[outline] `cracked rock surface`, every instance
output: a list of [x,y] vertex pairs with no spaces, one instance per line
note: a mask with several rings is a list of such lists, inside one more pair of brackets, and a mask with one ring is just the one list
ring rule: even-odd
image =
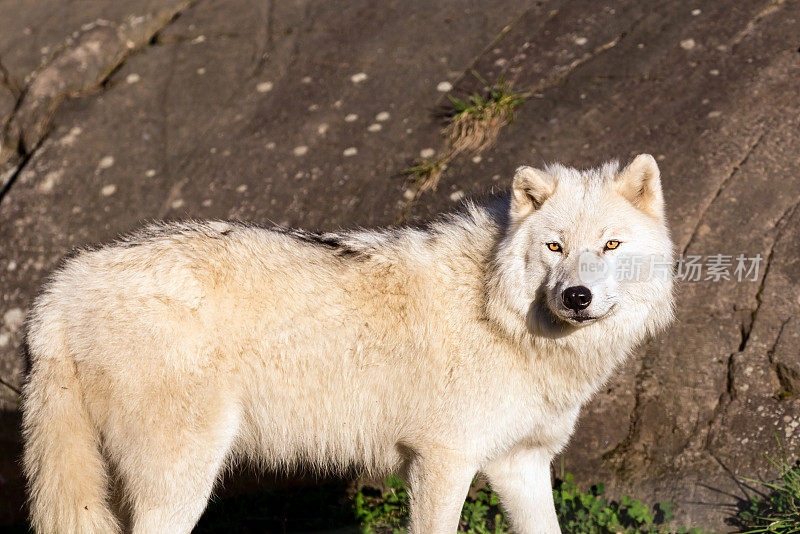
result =
[[[641,349],[586,409],[563,462],[586,484],[604,481],[612,494],[627,493],[648,501],[674,500],[681,523],[724,531],[733,506],[752,492],[741,479],[774,476],[761,453],[776,454],[775,432],[788,452],[800,450],[800,107],[799,1],[644,2],[583,0],[451,2],[263,2],[235,0],[96,2],[70,8],[58,2],[18,0],[0,4],[0,409],[0,522],[18,519],[22,496],[18,466],[17,402],[23,375],[22,322],[35,291],[60,258],[73,247],[106,241],[153,218],[235,218],[323,229],[414,222],[455,207],[457,199],[506,186],[515,166],[557,160],[583,167],[648,151],[658,158],[677,252],[706,258],[716,254],[762,257],[757,274],[747,280],[703,280],[678,283],[678,321],[668,332]],[[494,147],[476,158],[463,153],[450,164],[437,189],[410,201],[401,171],[422,154],[444,150],[438,110],[447,86],[459,97],[481,87],[471,70],[490,81],[501,77],[532,94]]]

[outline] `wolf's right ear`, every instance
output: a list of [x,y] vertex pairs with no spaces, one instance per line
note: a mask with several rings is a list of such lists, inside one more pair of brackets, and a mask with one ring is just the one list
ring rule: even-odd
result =
[[527,166],[521,166],[516,171],[513,180],[512,189],[511,208],[512,214],[516,217],[524,216],[539,208],[544,203],[546,199],[552,195],[555,189],[555,182],[553,178],[544,171]]

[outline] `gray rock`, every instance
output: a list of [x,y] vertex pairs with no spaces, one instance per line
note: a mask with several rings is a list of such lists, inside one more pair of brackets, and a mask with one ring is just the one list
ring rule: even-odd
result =
[[[723,531],[732,506],[752,491],[738,477],[774,476],[762,453],[777,454],[774,430],[787,451],[800,450],[800,400],[797,395],[800,264],[800,119],[798,26],[800,3],[763,1],[705,3],[699,15],[684,3],[594,2],[586,0],[458,2],[236,2],[101,2],[82,10],[65,9],[56,3],[14,3],[15,21],[0,10],[0,116],[4,121],[5,178],[12,180],[0,197],[0,406],[6,412],[2,446],[17,450],[16,409],[24,365],[20,321],[45,276],[70,248],[107,240],[152,218],[237,218],[317,228],[414,222],[453,208],[460,198],[505,186],[516,165],[557,160],[587,167],[614,155],[624,160],[641,151],[659,159],[677,252],[695,255],[762,255],[754,280],[704,280],[679,284],[677,322],[671,330],[641,349],[586,409],[562,463],[586,484],[605,480],[612,495],[628,493],[650,501],[674,500],[682,523]],[[471,69],[490,82],[501,76],[531,96],[493,147],[474,160],[469,152],[454,158],[436,190],[416,196],[400,173],[427,149],[446,150],[437,111],[448,102],[438,88],[450,83],[461,97],[481,88]],[[0,522],[18,513],[22,481],[13,463],[0,463]],[[66,67],[92,38],[106,43],[81,72]],[[135,55],[118,47],[134,19],[150,14],[148,29],[133,36]]]
[[781,394],[792,396],[800,396],[800,320],[796,317],[788,317],[781,327],[772,352],[772,360],[776,368],[777,376],[782,388]]
[[[36,150],[50,127],[50,119],[62,101],[97,89],[107,78],[129,55],[149,42],[154,35],[184,9],[189,6],[189,2],[179,2],[140,16],[127,16],[124,22],[117,24],[101,19],[85,25],[66,40],[62,47],[27,77],[24,89],[18,91],[18,100],[13,110],[5,120],[0,147],[0,171],[4,178],[0,187],[5,188],[15,175],[22,162]],[[10,90],[16,89],[16,83],[8,74],[4,74]]]

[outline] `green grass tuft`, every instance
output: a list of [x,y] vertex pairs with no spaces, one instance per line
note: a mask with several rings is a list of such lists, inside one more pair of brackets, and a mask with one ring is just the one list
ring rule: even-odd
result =
[[437,185],[441,175],[446,169],[450,158],[444,157],[437,159],[427,159],[418,161],[414,166],[404,169],[402,173],[410,176],[420,192],[433,188]]
[[510,84],[501,77],[496,83],[487,86],[485,94],[474,93],[465,100],[459,99],[451,95],[447,95],[453,107],[453,113],[444,132],[454,152],[458,153],[465,151],[480,153],[494,143],[502,127],[513,122],[515,111],[528,97],[525,93],[513,90]]
[[516,109],[529,97],[529,93],[514,90],[509,82],[502,77],[491,85],[473,71],[473,73],[487,88],[481,93],[474,93],[464,99],[460,99],[448,94],[447,96],[452,106],[443,133],[447,146],[442,156],[435,160],[426,160],[404,170],[404,174],[411,176],[419,193],[436,188],[442,174],[453,159],[463,152],[478,154],[494,144],[502,128],[513,121]]
[[763,497],[754,497],[745,508],[740,511],[737,520],[746,533],[793,534],[800,533],[800,460],[791,465],[785,457],[778,462],[767,455],[768,460],[779,469],[781,474],[775,483],[767,483],[751,479],[744,480],[760,484],[768,489],[769,493]]

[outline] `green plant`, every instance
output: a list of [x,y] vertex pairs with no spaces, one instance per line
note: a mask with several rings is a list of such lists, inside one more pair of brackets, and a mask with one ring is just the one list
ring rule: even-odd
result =
[[449,94],[447,96],[453,107],[454,112],[450,118],[444,132],[454,154],[464,151],[470,151],[479,153],[490,146],[495,142],[501,128],[513,121],[516,108],[525,101],[528,94],[513,90],[510,84],[502,77],[495,83],[490,85],[477,74],[473,73],[487,88],[484,94],[474,93],[465,100],[459,99]]
[[378,491],[368,488],[361,488],[354,495],[352,501],[354,513],[361,526],[362,532],[366,534],[377,532],[390,532],[394,533],[405,532],[404,525],[408,512],[408,494],[401,480],[391,475],[384,483],[386,491]]
[[[404,533],[408,512],[408,494],[402,482],[396,477],[389,477],[384,483],[386,489],[382,491],[369,488],[362,488],[354,494],[352,502],[355,515],[361,526],[361,530],[364,534],[381,533]],[[510,530],[500,509],[498,497],[485,487],[475,491],[475,497],[466,500],[462,513],[459,531],[471,534],[509,534]]]
[[781,473],[776,482],[770,483],[749,479],[744,480],[762,485],[768,489],[769,493],[762,497],[754,497],[749,502],[739,513],[737,519],[744,532],[749,533],[764,533],[785,534],[800,533],[800,460],[791,465],[784,454],[782,459],[777,461],[767,455],[766,457]]
[[[603,497],[604,489],[602,484],[594,485],[589,492],[583,492],[574,484],[572,475],[568,474],[556,482],[553,493],[560,524],[565,533],[586,534],[637,534],[641,533],[658,534],[669,532],[666,523],[671,520],[673,505],[668,502],[659,503],[652,509],[638,500],[625,496],[618,501],[608,501]],[[408,506],[408,494],[400,480],[391,476],[386,482],[386,491],[379,491],[363,488],[354,494],[352,502],[356,517],[360,523],[362,532],[379,534],[405,532],[404,525],[407,520]],[[509,534],[510,530],[496,494],[487,487],[471,492],[463,508],[458,532],[472,534]],[[676,532],[688,534],[702,534],[702,529],[682,529]]]
[[511,532],[500,506],[499,500],[496,494],[487,488],[480,488],[475,493],[476,497],[467,499],[462,511],[459,531],[471,534],[505,534]]
[[[668,532],[663,524],[671,520],[674,505],[670,502],[663,502],[656,505],[653,510],[639,500],[624,495],[619,501],[608,501],[603,497],[605,490],[603,483],[594,486],[587,492],[583,492],[575,485],[571,474],[566,474],[563,480],[557,481],[553,491],[556,508],[562,529],[566,532],[589,534],[642,533],[655,533]],[[659,515],[659,521],[655,520]]]
[[410,176],[417,187],[417,194],[436,187],[442,174],[453,159],[462,152],[469,152],[477,154],[494,144],[503,126],[512,122],[516,108],[530,97],[530,93],[517,91],[502,77],[491,85],[473,70],[473,75],[487,88],[481,93],[475,92],[462,100],[449,94],[447,96],[452,106],[443,133],[447,146],[438,159],[420,161],[402,172]]
[[446,169],[449,158],[447,156],[437,159],[426,159],[418,161],[416,165],[403,170],[403,174],[410,176],[416,184],[419,192],[434,188],[438,183],[440,176]]

